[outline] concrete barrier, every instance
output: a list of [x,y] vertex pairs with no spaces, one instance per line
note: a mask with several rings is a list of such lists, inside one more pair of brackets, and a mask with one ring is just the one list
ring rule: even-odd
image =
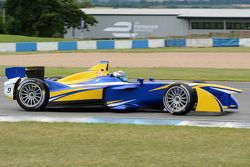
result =
[[97,49],[114,49],[115,47],[114,41],[112,40],[98,40],[97,42],[96,40]]
[[37,45],[37,51],[54,51],[58,49],[58,42],[38,42]]
[[37,51],[37,43],[33,42],[18,42],[20,43],[16,43],[16,52],[24,52]]
[[211,38],[207,39],[187,39],[186,42],[186,46],[189,47],[212,47],[213,45],[213,39]]
[[78,49],[78,50],[82,50],[93,49],[97,49],[96,42],[97,41],[79,41],[78,43],[77,41]]
[[213,47],[239,47],[239,39],[237,38],[213,38]]
[[0,52],[15,52],[16,50],[16,44],[14,43],[0,43]]
[[169,40],[165,40],[165,46],[168,47],[186,47],[186,39],[167,39]]
[[139,48],[148,48],[148,40],[132,40],[132,48],[136,48],[134,49]]
[[58,42],[58,50],[60,51],[64,51],[77,50],[77,42]]
[[165,47],[165,40],[163,39],[151,39],[149,40],[148,41],[148,47],[150,48]]
[[132,47],[132,41],[130,40],[116,40],[115,43],[115,49],[131,49]]
[[241,44],[238,44],[242,47],[250,47],[250,38],[241,38],[239,43]]
[[0,43],[0,52],[21,52],[44,51],[59,51],[76,50],[99,49],[123,49],[142,48],[146,48],[169,47],[240,47],[238,46],[245,47],[250,47],[250,38],[241,38],[243,39],[235,38],[208,38],[206,39],[159,39],[125,40],[102,40],[84,41],[62,42],[29,42],[7,43]]

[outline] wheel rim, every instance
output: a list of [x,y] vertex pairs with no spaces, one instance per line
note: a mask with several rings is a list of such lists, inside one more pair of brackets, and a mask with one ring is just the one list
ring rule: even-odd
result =
[[189,102],[190,96],[187,89],[184,87],[179,86],[175,86],[169,89],[168,89],[164,97],[164,104],[167,110],[172,113],[180,112],[184,110],[188,104]]
[[39,86],[35,83],[27,83],[23,85],[22,86],[19,91],[19,98],[22,104],[26,106],[27,107],[35,107],[42,103],[44,97],[43,92]]

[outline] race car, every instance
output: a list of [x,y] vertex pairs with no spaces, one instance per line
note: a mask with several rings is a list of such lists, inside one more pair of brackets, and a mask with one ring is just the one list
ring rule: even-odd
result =
[[139,110],[147,108],[155,109],[159,109],[163,111],[169,112],[175,115],[185,115],[191,111],[202,112],[221,112],[238,109],[238,104],[233,95],[235,93],[241,93],[241,90],[229,87],[199,82],[188,82],[184,83],[180,82],[157,82],[151,77],[148,82],[142,78],[138,78],[137,81],[129,82],[124,71],[118,71],[113,73],[109,73],[109,61],[101,61],[101,62],[87,71],[68,76],[64,78],[50,78],[44,77],[44,67],[14,67],[6,68],[6,75],[8,79],[4,84],[4,92],[5,96],[16,101],[22,108],[28,111],[40,111],[50,106],[69,106],[100,105],[114,111]]

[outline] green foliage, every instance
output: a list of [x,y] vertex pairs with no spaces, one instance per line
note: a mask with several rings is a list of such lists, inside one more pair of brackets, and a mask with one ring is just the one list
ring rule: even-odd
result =
[[74,0],[7,0],[6,3],[8,19],[8,33],[12,34],[16,34],[32,36],[51,37],[62,37],[66,29],[71,27],[76,28],[81,26],[81,20],[85,20],[88,26],[94,25],[97,21],[92,17],[87,15],[83,12],[80,9],[77,2]]
[[95,7],[94,3],[93,5],[92,2],[89,0],[84,0],[79,2],[79,6],[82,8],[91,8]]
[[37,31],[39,32],[38,36],[43,37],[61,37],[60,34],[63,34],[64,30],[64,23],[62,19],[58,14],[59,13],[52,13],[54,12],[48,13],[46,12],[42,14],[35,26],[38,30],[43,30],[47,29],[50,31]]
[[2,17],[0,15],[0,34],[5,34],[6,32],[6,28],[2,21]]
[[4,1],[2,0],[0,0],[0,12],[2,7],[3,7]]
[[[41,37],[20,36],[22,35],[12,35],[0,34],[0,43],[8,43],[25,42],[51,42],[68,41],[78,41],[74,39],[55,38]],[[2,54],[1,52],[0,55]],[[8,54],[10,54],[9,52]]]

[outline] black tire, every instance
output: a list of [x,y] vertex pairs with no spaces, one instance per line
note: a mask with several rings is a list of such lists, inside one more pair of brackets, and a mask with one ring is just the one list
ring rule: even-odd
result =
[[57,77],[46,78],[52,81],[57,81],[63,78],[64,77],[61,77],[57,76],[59,77],[55,76]]
[[42,110],[47,106],[49,99],[49,89],[46,83],[42,80],[34,78],[30,78],[32,79],[26,79],[20,83],[17,89],[16,94],[16,98],[19,105],[24,109],[28,111],[37,111]]
[[188,113],[193,110],[196,102],[195,97],[196,97],[195,92],[189,85],[182,83],[175,83],[170,86],[167,89],[164,95],[163,99],[163,103],[166,111],[167,111],[174,115],[184,115]]
[[207,83],[207,82],[200,80],[193,80],[192,83]]

